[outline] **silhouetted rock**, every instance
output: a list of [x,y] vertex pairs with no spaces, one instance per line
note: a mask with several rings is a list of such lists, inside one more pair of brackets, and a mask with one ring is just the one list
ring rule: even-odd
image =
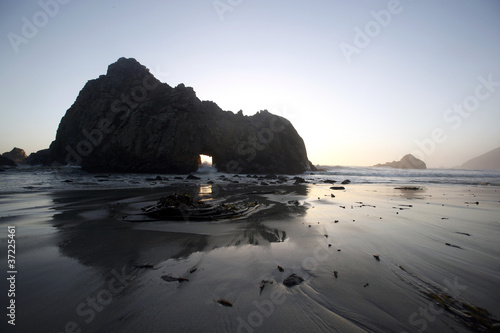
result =
[[373,167],[388,167],[404,169],[426,169],[426,163],[421,160],[417,158],[410,154],[407,154],[399,161],[388,162],[383,164],[378,164]]
[[12,160],[2,155],[0,155],[0,166],[16,166],[17,164]]
[[51,153],[49,149],[45,149],[43,150],[39,150],[39,151],[35,153],[31,153],[28,157],[26,161],[27,164],[34,165],[50,165],[55,160]]
[[293,179],[295,180],[294,184],[299,184],[306,183],[305,179],[301,177],[294,177]]
[[500,147],[486,153],[469,160],[462,165],[462,168],[469,169],[491,170],[492,169],[500,169]]
[[[157,80],[148,70],[134,59],[120,58],[117,62],[110,65],[106,74],[87,82],[75,101],[60,122],[55,141],[51,143],[48,156],[60,163],[80,165],[90,171],[172,173],[190,173],[197,170],[200,154],[212,156],[212,161],[219,171],[234,173],[302,173],[311,168],[303,141],[289,121],[264,110],[252,116],[246,116],[223,110],[212,101],[200,101],[192,88],[180,84],[174,88]],[[35,161],[44,160],[36,156]]]
[[26,162],[27,156],[24,150],[19,148],[14,147],[10,152],[6,152],[1,155],[8,158],[9,158],[17,164],[22,164]]

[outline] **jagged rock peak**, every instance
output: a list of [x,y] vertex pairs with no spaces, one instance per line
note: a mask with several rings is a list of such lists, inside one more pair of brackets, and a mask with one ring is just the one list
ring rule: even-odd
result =
[[149,70],[143,65],[139,63],[136,59],[132,58],[128,58],[120,57],[116,62],[109,65],[106,75],[111,76],[116,76],[125,78],[127,77],[139,75],[145,72],[149,73]]

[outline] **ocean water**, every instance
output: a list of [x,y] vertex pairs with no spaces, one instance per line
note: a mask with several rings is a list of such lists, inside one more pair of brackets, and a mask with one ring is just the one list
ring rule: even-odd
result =
[[[161,187],[169,184],[186,182],[186,175],[113,173],[91,174],[84,171],[79,168],[69,167],[55,168],[29,167],[10,168],[0,174],[0,193],[11,193],[41,191],[96,189],[114,189],[154,187]],[[324,171],[312,172],[307,172],[301,175],[289,175],[290,179],[296,176],[300,176],[310,183],[320,183],[326,180],[334,180],[339,183],[347,179],[356,184],[388,184],[422,186],[426,184],[459,185],[479,185],[500,186],[500,170],[473,170],[451,169],[406,170],[389,168],[359,167],[326,167]],[[231,175],[220,173],[213,167],[202,167],[194,174],[200,178],[200,182],[206,182],[210,180],[220,184],[229,183],[240,180],[244,182],[249,181],[259,181],[255,179],[250,179],[245,175]],[[158,180],[156,176],[160,176],[163,180]]]
[[[294,186],[263,186],[262,181],[272,185],[276,179],[218,173],[216,169],[205,167],[194,173],[200,180],[187,180],[185,175],[147,174],[90,174],[78,168],[21,167],[0,172],[0,246],[7,250],[8,226],[16,226],[16,278],[17,330],[24,332],[60,332],[73,322],[83,332],[183,332],[208,330],[222,332],[357,332],[487,332],[500,323],[500,246],[499,193],[500,171],[453,170],[449,169],[405,170],[353,167],[330,167],[323,171],[288,176],[287,184],[294,184],[293,177],[300,176],[308,183]],[[167,191],[189,191],[205,200],[260,202],[260,210],[246,219],[222,221],[160,221],[133,223],[143,207],[154,203]],[[365,186],[346,186],[347,191],[332,191],[326,180],[341,182],[346,179]],[[305,280],[299,287],[287,288],[282,283],[292,272]],[[188,283],[166,281],[165,276],[190,278]],[[95,312],[89,302],[100,297],[102,308]],[[419,186],[421,191],[397,190],[401,186]],[[235,305],[227,309],[216,301],[223,299]],[[123,288],[116,285],[117,276],[125,277]],[[6,320],[0,322],[0,332],[8,331]],[[7,261],[7,251],[2,251],[1,260]],[[9,290],[5,279],[0,289]]]

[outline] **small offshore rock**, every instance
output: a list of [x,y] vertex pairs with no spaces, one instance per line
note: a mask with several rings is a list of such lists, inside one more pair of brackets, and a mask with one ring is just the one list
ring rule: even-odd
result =
[[373,254],[373,257],[378,261],[380,261],[380,255],[378,254]]
[[283,266],[282,268],[279,264],[277,267],[280,272],[284,272]]
[[336,279],[338,277],[338,273],[339,272],[335,271],[333,273]]
[[352,182],[348,179],[345,180],[340,183],[346,185],[344,184],[349,184]]
[[191,180],[198,180],[202,178],[195,176],[191,174],[187,176],[186,179]]
[[283,281],[283,284],[288,287],[293,287],[293,286],[301,284],[304,280],[303,278],[293,273],[289,276]]

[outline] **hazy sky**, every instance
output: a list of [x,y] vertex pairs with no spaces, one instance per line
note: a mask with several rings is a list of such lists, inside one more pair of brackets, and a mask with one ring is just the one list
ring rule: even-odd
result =
[[310,160],[315,164],[364,166],[399,159],[409,152],[422,157],[429,167],[456,166],[471,158],[500,146],[500,0],[406,0],[394,1],[354,0],[278,1],[250,0],[76,1],[60,0],[22,1],[0,1],[0,78],[0,152],[9,151],[15,146],[23,148],[29,153],[48,147],[55,136],[59,122],[87,81],[106,73],[107,66],[121,57],[133,57],[151,70],[159,80],[173,86],[182,83],[193,87],[200,99],[215,101],[222,109],[251,115],[264,108],[290,119],[304,140]]

